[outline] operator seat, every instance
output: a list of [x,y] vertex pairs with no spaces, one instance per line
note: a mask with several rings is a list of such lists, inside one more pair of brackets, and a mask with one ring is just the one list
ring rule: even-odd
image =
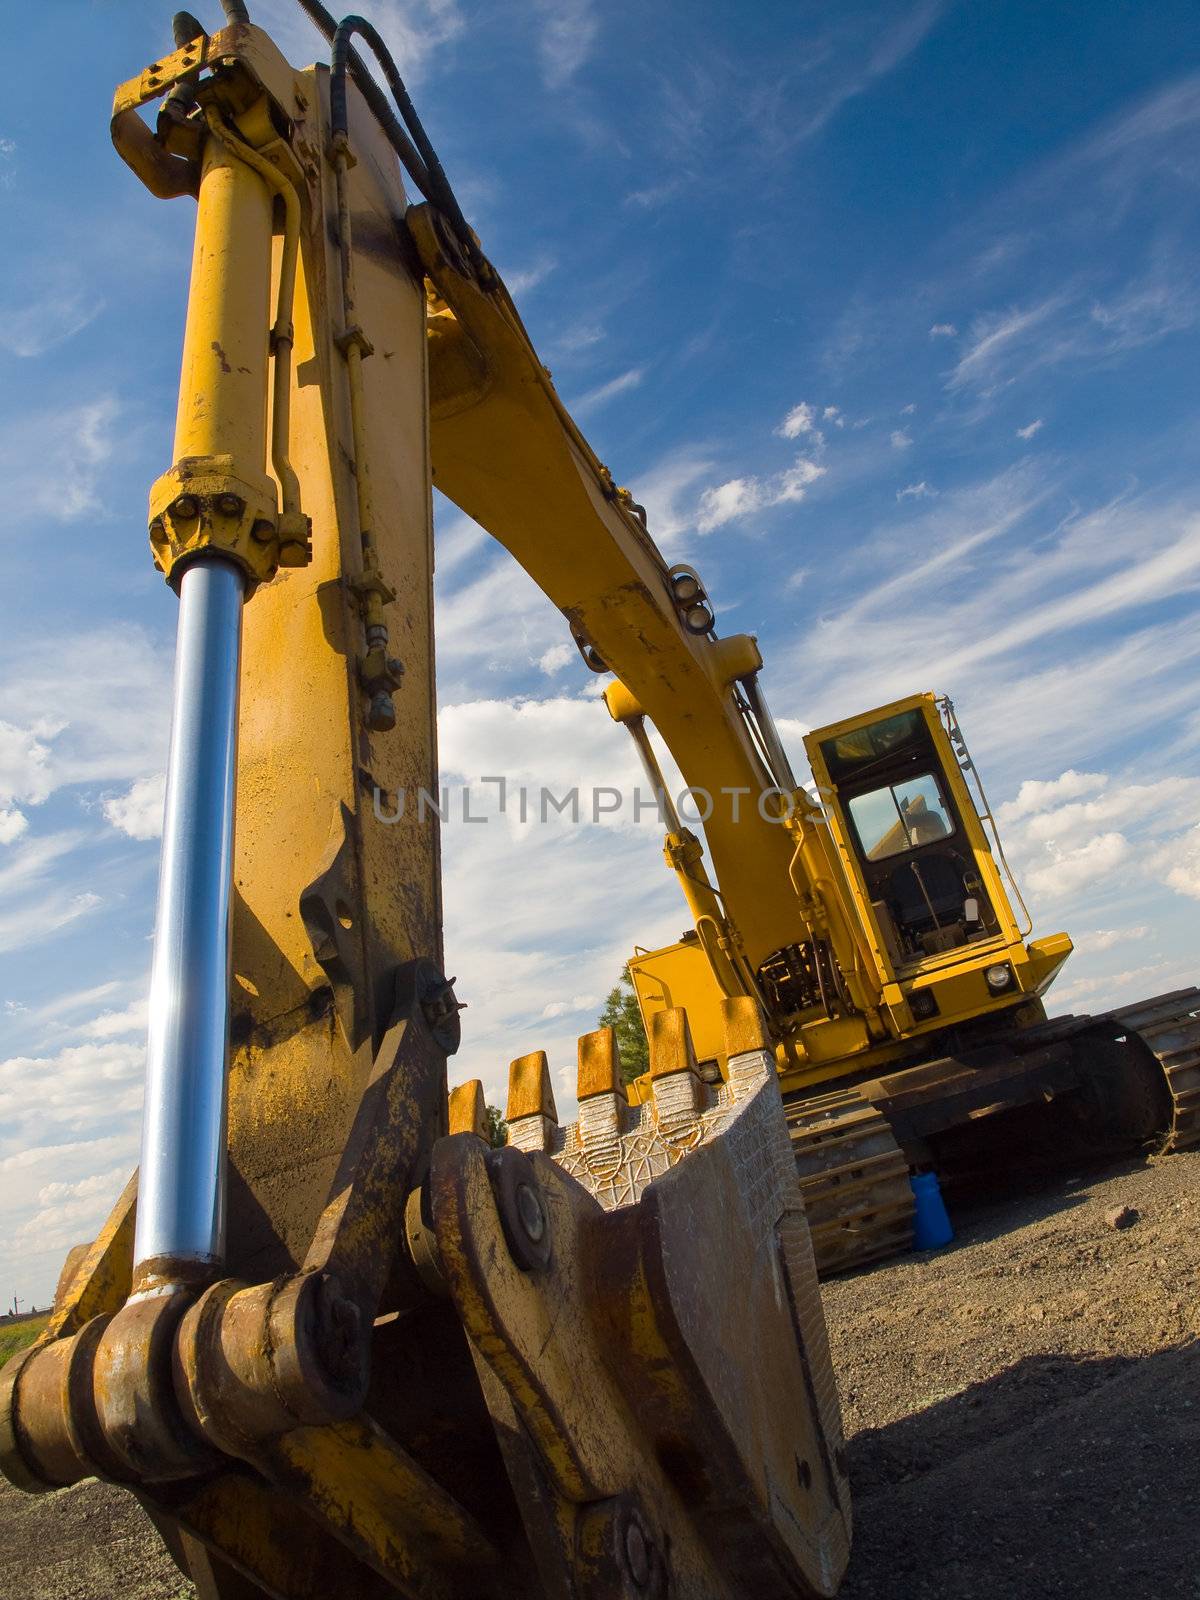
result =
[[934,853],[917,860],[908,860],[897,865],[888,877],[885,897],[899,926],[910,928],[917,926],[961,920],[966,896],[962,869],[956,856],[950,851]]

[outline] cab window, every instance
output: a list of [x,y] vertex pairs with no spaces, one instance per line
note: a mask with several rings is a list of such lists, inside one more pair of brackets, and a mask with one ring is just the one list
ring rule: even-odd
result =
[[953,824],[934,775],[927,773],[850,798],[848,805],[864,856],[868,861],[879,861],[908,850],[946,838],[953,832]]

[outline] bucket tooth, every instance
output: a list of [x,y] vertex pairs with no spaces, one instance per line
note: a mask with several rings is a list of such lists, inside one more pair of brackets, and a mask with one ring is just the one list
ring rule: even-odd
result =
[[622,1073],[621,1060],[613,1028],[603,1028],[581,1036],[578,1042],[578,1067],[577,1094],[579,1105],[578,1133],[580,1141],[590,1157],[599,1161],[607,1159],[614,1164],[618,1161],[620,1140],[628,1122],[628,1096]]
[[[729,1083],[708,1087],[700,1077],[685,1011],[678,1009],[661,1012],[652,1021],[650,1076],[640,1081],[641,1103],[632,1103],[622,1078],[620,1056],[612,1029],[601,1029],[580,1037],[578,1048],[579,1122],[555,1128],[553,1140],[539,1147],[593,1193],[607,1211],[634,1205],[650,1184],[667,1173],[691,1150],[722,1137],[766,1085],[777,1095],[777,1077],[765,1025],[754,1002],[748,1008],[733,1002],[726,1014],[726,1041],[737,1049]],[[538,1055],[513,1063],[536,1085]],[[542,1137],[537,1118],[525,1102],[526,1121],[534,1137]],[[515,1142],[510,1114],[510,1142]]]
[[449,1133],[454,1134],[466,1132],[472,1133],[489,1143],[489,1134],[486,1103],[482,1082],[477,1078],[449,1089]]
[[735,1099],[740,1100],[755,1092],[765,1077],[774,1070],[774,1059],[764,1013],[754,997],[725,997],[721,1002],[728,1069],[729,1087]]
[[657,1120],[664,1133],[684,1125],[690,1128],[707,1104],[707,1090],[698,1070],[694,1047],[685,1011],[681,1008],[667,1008],[652,1017],[649,1045],[651,1086]]
[[557,1148],[559,1127],[547,1056],[544,1051],[536,1051],[516,1059],[510,1064],[508,1097],[505,1115],[509,1130],[507,1142],[523,1150],[551,1152]]

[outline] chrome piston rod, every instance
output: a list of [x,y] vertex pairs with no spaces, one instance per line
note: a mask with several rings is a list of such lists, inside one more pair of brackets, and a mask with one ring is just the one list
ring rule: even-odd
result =
[[195,1280],[223,1260],[231,909],[239,676],[244,580],[230,560],[205,556],[186,568],[181,578],[172,724],[152,972],[141,1157],[134,1252],[134,1292]]

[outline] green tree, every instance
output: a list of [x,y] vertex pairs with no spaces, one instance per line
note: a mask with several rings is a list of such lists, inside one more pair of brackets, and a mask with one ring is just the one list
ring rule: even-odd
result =
[[504,1146],[506,1142],[508,1125],[498,1108],[488,1104],[485,1111],[486,1119],[486,1132],[491,1148],[499,1148]]
[[598,1021],[600,1027],[613,1027],[622,1064],[622,1077],[627,1084],[647,1071],[649,1064],[648,1041],[627,963],[623,968],[618,982],[609,993]]

